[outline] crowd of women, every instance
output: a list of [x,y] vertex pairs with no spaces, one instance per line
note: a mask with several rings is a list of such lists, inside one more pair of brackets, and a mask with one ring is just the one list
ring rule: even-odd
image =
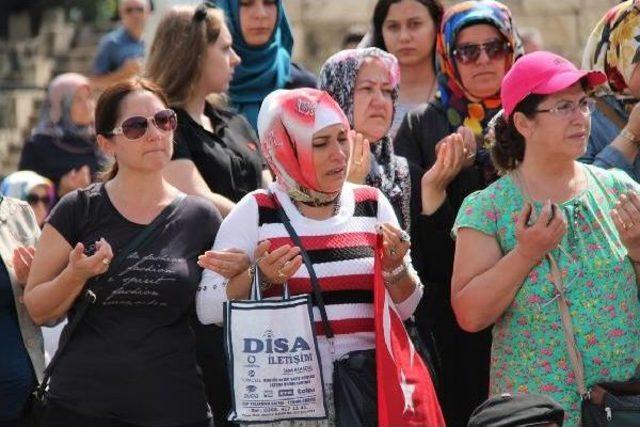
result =
[[[0,400],[0,426],[23,426],[30,422],[23,409],[43,377],[45,363],[41,331],[68,319],[49,382],[43,426],[224,426],[232,404],[222,331],[224,302],[249,298],[253,275],[259,270],[266,296],[278,296],[285,281],[293,294],[311,293],[311,273],[302,258],[307,250],[321,287],[335,340],[318,335],[324,382],[332,383],[331,357],[375,348],[373,290],[376,234],[383,240],[382,273],[387,291],[431,370],[446,426],[464,426],[483,417],[473,411],[489,397],[504,393],[548,396],[563,408],[535,421],[577,426],[580,422],[581,386],[632,379],[640,362],[640,186],[640,85],[639,56],[640,0],[626,0],[606,13],[589,36],[581,69],[551,52],[524,53],[515,21],[507,7],[494,0],[464,0],[445,9],[439,0],[377,0],[370,29],[358,48],[339,51],[327,59],[317,77],[291,61],[293,38],[281,0],[218,0],[216,6],[176,6],[164,14],[153,38],[142,77],[108,86],[94,103],[89,79],[74,73],[61,74],[50,82],[40,120],[24,147],[18,171],[4,178],[0,189],[0,361]],[[336,426],[335,397],[327,386],[328,419],[278,422],[283,426]],[[575,366],[563,332],[562,304],[567,303],[582,367]],[[305,247],[295,245],[276,210],[282,208]],[[95,300],[86,308],[87,291]]]

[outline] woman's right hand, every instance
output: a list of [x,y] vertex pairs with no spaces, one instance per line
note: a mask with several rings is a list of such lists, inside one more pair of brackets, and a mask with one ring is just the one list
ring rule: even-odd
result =
[[363,184],[370,171],[371,163],[370,143],[362,134],[350,129],[349,133],[350,145],[350,155],[347,181],[357,184]]
[[80,282],[84,282],[95,276],[105,273],[109,268],[110,263],[113,258],[113,254],[112,249],[108,242],[103,237],[95,243],[96,250],[94,254],[89,256],[84,254],[85,246],[79,241],[69,254],[69,262],[67,268],[71,276]]
[[432,167],[424,174],[421,180],[422,200],[422,213],[428,215],[433,214],[442,204],[446,197],[446,189],[450,182],[455,178],[462,168],[465,160],[465,156],[464,152],[465,148],[463,136],[458,133],[454,133],[447,136],[436,145],[436,161]]
[[540,215],[535,224],[529,225],[528,223],[533,209],[530,203],[525,204],[517,220],[515,234],[517,242],[514,251],[520,254],[528,260],[537,263],[548,253],[559,245],[567,228],[567,222],[559,208],[548,199],[544,204]]
[[274,284],[283,284],[292,277],[302,264],[302,257],[300,254],[300,248],[296,246],[284,245],[269,253],[270,241],[265,241],[260,244],[256,250],[255,255],[258,260],[258,266],[260,270],[262,280]]

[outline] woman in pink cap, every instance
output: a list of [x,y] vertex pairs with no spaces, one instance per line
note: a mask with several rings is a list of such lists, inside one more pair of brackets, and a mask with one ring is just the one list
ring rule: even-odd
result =
[[[458,214],[452,233],[457,236],[452,287],[452,304],[460,326],[473,332],[494,324],[490,384],[491,393],[543,393],[561,403],[567,413],[567,425],[576,426],[579,422],[580,392],[602,381],[627,380],[633,375],[640,358],[640,305],[638,299],[637,275],[640,260],[640,187],[623,172],[606,170],[576,162],[587,147],[593,103],[586,93],[606,80],[605,74],[578,70],[569,60],[547,52],[535,52],[520,59],[503,79],[501,90],[503,113],[493,122],[494,132],[491,151],[494,162],[504,176],[488,187],[467,197]],[[561,313],[568,304],[577,352],[581,355],[582,363],[574,362],[566,344]],[[584,368],[584,376],[575,374],[574,367]],[[554,276],[552,265],[557,265],[560,274]]]
[[[384,242],[383,273],[391,296],[402,319],[408,318],[414,311],[422,295],[422,286],[411,265],[409,252],[410,242],[406,233],[401,230],[392,206],[379,189],[347,182],[349,151],[353,138],[363,138],[351,131],[346,117],[336,102],[325,92],[315,89],[275,90],[263,101],[258,117],[258,128],[262,151],[276,177],[267,190],[257,190],[243,197],[222,224],[213,247],[214,251],[237,248],[249,255],[253,266],[240,272],[229,280],[217,272],[205,269],[196,299],[196,309],[201,323],[223,323],[223,303],[229,300],[248,299],[253,273],[259,268],[264,285],[264,296],[282,296],[281,284],[287,282],[292,294],[310,293],[312,289],[308,271],[301,261],[300,248],[295,246],[278,214],[278,205],[283,209],[304,245],[314,265],[325,300],[329,323],[336,334],[334,338],[335,358],[339,359],[349,352],[374,349],[373,296],[373,258],[377,229],[382,233]],[[323,332],[319,332],[318,343],[325,383],[331,384],[333,367],[329,343]],[[327,395],[329,421],[294,424],[299,425],[335,425],[333,395],[330,391]],[[321,322],[316,310],[316,322]]]

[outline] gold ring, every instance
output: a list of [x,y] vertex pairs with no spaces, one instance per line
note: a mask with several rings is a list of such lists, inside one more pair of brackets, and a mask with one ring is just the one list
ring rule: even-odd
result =
[[463,149],[463,154],[465,154],[465,156],[468,152],[468,150],[465,146]]
[[282,271],[278,271],[278,277],[282,279],[286,277],[286,276]]
[[362,165],[362,161],[354,161],[354,163],[356,166],[360,166]]
[[397,249],[396,251],[395,247],[391,247],[393,248],[390,248],[389,252],[391,256],[395,256],[397,253]]
[[106,265],[109,265],[110,264],[110,260],[107,258],[103,258],[102,263]]

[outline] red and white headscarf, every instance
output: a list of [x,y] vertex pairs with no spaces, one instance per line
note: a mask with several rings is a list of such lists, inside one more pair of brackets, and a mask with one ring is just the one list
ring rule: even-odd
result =
[[258,131],[262,152],[276,177],[276,182],[293,200],[304,203],[320,205],[333,201],[340,192],[330,193],[320,191],[317,175],[313,160],[312,140],[314,133],[328,126],[342,123],[346,130],[350,129],[348,121],[344,113],[335,101],[326,92],[309,88],[290,90],[277,90],[268,95],[263,102],[258,115]]

